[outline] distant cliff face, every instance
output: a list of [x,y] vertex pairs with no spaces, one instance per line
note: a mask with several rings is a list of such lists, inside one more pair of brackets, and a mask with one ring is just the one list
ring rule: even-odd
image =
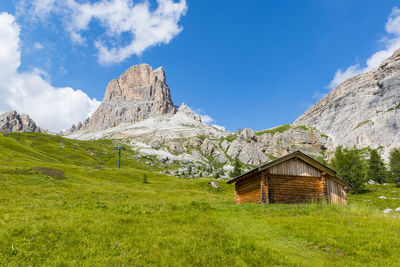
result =
[[11,111],[0,115],[0,132],[44,132],[41,128],[37,127],[37,126],[33,120],[26,114],[19,115],[16,111]]
[[72,127],[72,131],[84,129],[87,130],[94,130],[105,129],[119,125],[123,123],[135,123],[158,115],[162,115],[175,112],[175,108],[171,98],[170,91],[166,83],[165,73],[162,67],[155,70],[150,66],[146,64],[132,66],[117,79],[110,81],[106,89],[105,95],[100,106],[93,114],[91,118],[83,123]]
[[391,148],[400,147],[399,131],[400,123],[400,50],[397,50],[392,56],[383,62],[376,70],[356,76],[344,82],[334,89],[325,97],[319,101],[295,121],[294,125],[304,125],[315,127],[329,136],[333,146],[341,145],[348,146],[368,147],[376,148],[380,146],[384,146],[384,155],[386,156]]

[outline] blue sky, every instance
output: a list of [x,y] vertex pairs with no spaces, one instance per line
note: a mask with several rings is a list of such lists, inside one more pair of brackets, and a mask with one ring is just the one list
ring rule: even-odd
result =
[[[84,27],[71,26],[66,22],[76,18],[74,8],[82,8],[81,4],[94,5],[107,0],[87,1],[76,1],[77,5],[68,7],[68,12],[53,9],[43,10],[43,6],[49,8],[55,0],[32,0],[33,4],[42,2],[42,10],[33,8],[22,1],[0,1],[0,12],[6,12],[15,19],[4,22],[19,26],[19,47],[9,51],[18,50],[21,54],[17,72],[19,82],[22,74],[36,75],[29,78],[49,86],[48,90],[69,87],[72,91],[67,90],[61,94],[67,98],[70,91],[75,96],[76,90],[81,90],[86,96],[80,94],[67,102],[56,93],[47,100],[55,103],[53,108],[70,106],[62,110],[64,118],[71,114],[70,119],[53,127],[48,126],[59,120],[32,107],[43,106],[40,102],[16,99],[13,104],[0,101],[0,112],[10,107],[30,114],[38,123],[54,130],[63,128],[71,122],[86,116],[89,110],[96,106],[93,99],[101,101],[108,81],[117,77],[132,64],[147,63],[155,68],[161,65],[165,68],[174,103],[179,106],[183,101],[194,109],[212,117],[216,124],[224,126],[229,130],[248,127],[258,130],[292,122],[336,84],[332,82],[338,69],[350,71],[343,75],[336,75],[337,81],[371,69],[376,65],[367,66],[366,60],[382,49],[389,53],[396,47],[399,33],[397,26],[388,27],[389,15],[395,21],[398,15],[394,9],[400,1],[316,0],[297,1],[293,0],[271,1],[260,0],[244,1],[187,0],[186,4],[175,1],[174,11],[175,20],[168,29],[158,29],[156,36],[164,34],[165,39],[155,40],[152,45],[140,47],[141,53],[125,54],[116,62],[112,62],[99,54],[99,42],[109,50],[129,45],[132,41],[132,35],[127,30],[108,35],[114,24],[105,22],[103,15],[97,15]],[[150,0],[149,13],[157,10],[159,3]],[[128,2],[131,7],[144,1],[120,0],[111,0],[115,2]],[[77,33],[85,40],[81,42],[72,37],[72,33]],[[74,102],[86,102],[79,108],[74,108]],[[31,82],[23,80],[27,91]],[[46,94],[38,89],[32,95]],[[166,3],[173,4],[173,0],[161,0]],[[0,90],[3,96],[12,93]],[[131,23],[141,23],[140,19]],[[117,20],[118,28],[122,23]],[[57,103],[60,98],[65,102]]]

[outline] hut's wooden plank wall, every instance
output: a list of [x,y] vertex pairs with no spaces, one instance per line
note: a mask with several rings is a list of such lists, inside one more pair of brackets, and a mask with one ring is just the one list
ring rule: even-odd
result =
[[240,181],[235,184],[236,198],[236,202],[237,204],[246,203],[261,203],[261,190],[260,177],[256,176],[253,176],[249,178],[241,181]]
[[287,176],[271,176],[270,185],[270,191],[271,195],[270,197],[271,203],[303,203],[313,201],[320,201],[324,199],[324,189],[322,179],[317,177],[309,177]]
[[346,195],[345,187],[338,183],[330,179],[327,179],[326,181],[327,193],[329,202],[332,203],[338,204],[347,205],[347,193]]
[[269,169],[269,173],[272,174],[282,175],[299,176],[305,176],[320,177],[322,172],[309,164],[301,160],[297,159],[290,159],[278,165],[274,166]]

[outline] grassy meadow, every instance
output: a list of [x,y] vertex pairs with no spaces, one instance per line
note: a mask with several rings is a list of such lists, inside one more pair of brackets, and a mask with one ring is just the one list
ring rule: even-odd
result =
[[[115,169],[117,157],[112,151],[113,143],[107,140],[81,142],[43,134],[19,134],[0,136],[0,266],[221,266],[398,266],[400,261],[400,212],[382,213],[383,209],[400,207],[400,189],[392,185],[368,185],[364,194],[349,195],[349,205],[345,207],[325,204],[291,205],[274,204],[270,205],[234,205],[234,187],[221,180],[216,182],[222,187],[214,190],[208,183],[210,179],[183,179],[156,173],[154,168],[139,160],[122,158],[122,169]],[[145,174],[149,183],[143,181]],[[134,153],[128,150],[121,153]]]

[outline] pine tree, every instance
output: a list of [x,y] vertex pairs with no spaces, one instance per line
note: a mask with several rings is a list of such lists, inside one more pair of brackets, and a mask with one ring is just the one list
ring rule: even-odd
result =
[[400,149],[398,148],[391,150],[389,159],[390,161],[389,166],[390,164],[390,174],[392,181],[400,185]]
[[383,183],[387,181],[386,180],[387,173],[385,165],[380,155],[377,150],[372,149],[371,151],[370,149],[370,157],[368,161],[368,163],[367,176],[368,180],[373,180],[379,183]]
[[344,148],[340,146],[336,148],[334,156],[331,160],[331,166],[334,170],[338,172],[338,176],[344,179],[353,185],[352,191],[359,193],[363,189],[363,185],[365,181],[365,163],[364,156],[361,150],[357,149],[354,147],[350,149]]
[[147,174],[144,174],[143,177],[143,183],[147,184],[148,182]]
[[235,159],[237,160],[235,160],[234,169],[230,174],[231,177],[236,177],[241,175],[242,173],[242,172],[239,160]]

